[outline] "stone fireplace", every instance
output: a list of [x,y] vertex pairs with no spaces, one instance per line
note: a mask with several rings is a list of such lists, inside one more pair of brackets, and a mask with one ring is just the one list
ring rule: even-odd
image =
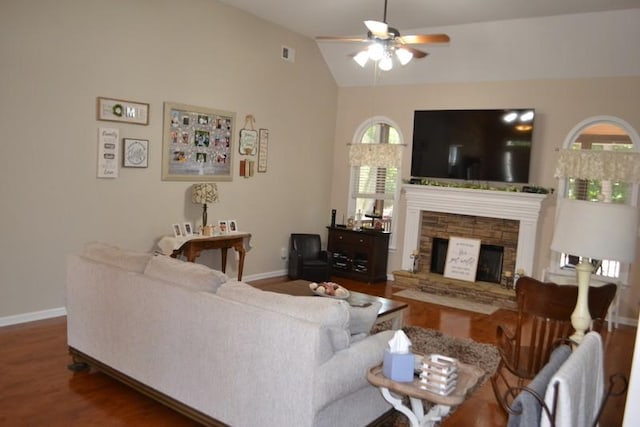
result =
[[421,216],[421,223],[419,243],[420,259],[424,262],[419,262],[419,272],[442,274],[444,270],[444,264],[449,236],[478,239],[482,242],[479,256],[477,280],[500,284],[502,272],[515,272],[519,222],[514,220],[455,214],[442,212],[422,211]]
[[[475,299],[484,292],[505,293],[499,284],[505,272],[515,272],[521,269],[528,275],[532,275],[536,244],[538,219],[542,204],[547,195],[543,194],[417,185],[404,185],[403,189],[406,199],[405,231],[402,253],[402,268],[407,271],[412,269],[414,261],[413,254],[419,252],[419,271],[410,278],[418,289],[433,286],[441,290],[458,287],[469,289]],[[446,245],[442,255],[443,247],[451,236],[479,239],[485,250],[481,247],[482,260],[477,282],[463,282],[444,278],[441,274],[443,259],[446,254]],[[507,298],[513,300],[513,290],[505,294]],[[485,299],[490,302],[495,300],[492,295]]]

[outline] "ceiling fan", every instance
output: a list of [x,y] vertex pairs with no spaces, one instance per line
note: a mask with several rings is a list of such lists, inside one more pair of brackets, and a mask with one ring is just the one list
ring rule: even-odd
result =
[[364,67],[368,60],[378,61],[378,65],[381,70],[387,71],[393,67],[392,57],[394,53],[402,65],[407,64],[413,58],[425,58],[429,53],[411,46],[417,44],[446,43],[451,40],[447,34],[423,34],[402,36],[397,29],[388,25],[387,20],[387,0],[385,0],[383,21],[367,20],[363,22],[368,29],[366,38],[331,36],[318,36],[315,40],[358,43],[366,43],[370,44],[364,49],[351,55],[360,66]]

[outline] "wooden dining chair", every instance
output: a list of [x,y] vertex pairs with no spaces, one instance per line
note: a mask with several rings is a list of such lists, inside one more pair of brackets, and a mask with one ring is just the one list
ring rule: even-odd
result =
[[[522,387],[527,382],[534,378],[548,361],[551,353],[558,343],[569,338],[574,331],[570,318],[577,301],[578,287],[573,285],[559,285],[549,282],[543,282],[524,276],[517,281],[516,291],[518,312],[515,330],[501,325],[497,328],[497,345],[501,358],[498,368],[490,380],[499,403],[506,411],[505,391],[514,386]],[[610,304],[615,296],[617,286],[611,283],[603,286],[590,288],[588,301],[589,309],[593,321],[591,329],[600,332]]]

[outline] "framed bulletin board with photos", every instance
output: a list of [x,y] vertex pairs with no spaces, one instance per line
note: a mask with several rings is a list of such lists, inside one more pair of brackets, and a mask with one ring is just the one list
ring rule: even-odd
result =
[[175,103],[165,102],[164,107],[163,153],[162,180],[169,181],[232,181],[233,151],[233,130],[235,122],[235,113],[232,112]]

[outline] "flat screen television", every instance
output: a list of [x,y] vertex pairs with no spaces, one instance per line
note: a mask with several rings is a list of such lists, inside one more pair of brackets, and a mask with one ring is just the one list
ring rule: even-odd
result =
[[535,111],[531,108],[511,109],[451,110],[419,110],[414,112],[414,123],[411,170],[411,176],[415,178],[442,178],[481,181],[516,183],[528,183],[532,140],[534,125]]

